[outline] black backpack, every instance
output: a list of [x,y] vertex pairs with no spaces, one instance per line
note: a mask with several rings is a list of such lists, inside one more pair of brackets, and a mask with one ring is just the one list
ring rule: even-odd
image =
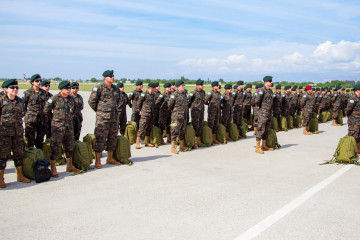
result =
[[51,171],[49,168],[50,163],[49,162],[47,159],[44,159],[40,161],[36,161],[33,166],[34,166],[35,178],[36,183],[42,183],[40,182],[48,181],[51,177],[52,176]]

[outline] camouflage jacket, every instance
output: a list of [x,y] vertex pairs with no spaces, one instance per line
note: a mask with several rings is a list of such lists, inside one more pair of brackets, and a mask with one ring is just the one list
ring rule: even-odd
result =
[[225,91],[221,97],[221,106],[222,114],[230,114],[232,113],[233,99],[233,95],[232,93],[228,94]]
[[118,112],[119,114],[125,112],[126,112],[126,105],[128,105],[131,109],[132,105],[131,102],[128,96],[125,92],[120,93],[120,98],[118,108]]
[[25,117],[24,119],[25,123],[32,123],[37,121],[38,117],[40,118],[40,121],[44,121],[44,107],[46,102],[47,96],[46,92],[42,89],[40,88],[38,93],[35,93],[35,91],[31,86],[31,88],[25,91],[23,95],[23,100],[25,107]]
[[53,114],[52,123],[51,121],[51,126],[60,127],[68,127],[73,130],[73,120],[74,112],[76,112],[76,107],[75,103],[74,98],[70,95],[66,98],[62,96],[60,92],[59,93],[50,98],[46,103],[45,108],[45,114],[48,115],[52,112]]
[[0,135],[7,136],[22,136],[24,131],[22,118],[23,118],[25,113],[24,108],[24,104],[21,98],[20,98],[16,96],[14,100],[10,100],[7,95],[3,95],[0,99]]
[[243,105],[246,94],[243,90],[240,90],[236,89],[233,93],[232,91],[233,99],[233,105],[234,107],[239,106],[237,107],[243,108]]
[[137,108],[140,109],[141,109],[141,115],[145,116],[151,116],[154,110],[155,102],[154,97],[155,99],[155,93],[150,94],[147,90],[145,93],[141,93]]
[[169,112],[170,113],[168,106],[168,103],[171,95],[171,91],[170,93],[163,92],[163,93],[159,95],[158,99],[156,100],[155,104],[160,106],[160,111],[164,113],[165,111],[165,113]]
[[273,113],[279,115],[281,114],[281,104],[282,99],[281,92],[277,92],[277,90],[273,95],[274,99],[273,106]]
[[243,103],[244,107],[247,106],[251,107],[249,106],[251,106],[252,94],[250,90],[250,92],[246,91],[245,90],[245,94]]
[[137,89],[133,90],[133,91],[129,93],[129,99],[132,103],[132,111],[133,115],[134,113],[138,113],[141,111],[141,107],[140,109],[138,108],[139,104],[138,103],[140,99],[140,97],[143,92],[142,90],[139,91]]
[[349,121],[350,121],[354,123],[356,119],[357,124],[359,123],[360,119],[360,98],[355,94],[352,96],[351,96],[349,100],[345,111],[346,115],[347,116],[349,117]]
[[180,92],[176,90],[171,96],[169,101],[168,103],[168,107],[171,112],[171,118],[179,119],[180,120],[185,119],[187,118],[188,106],[188,102],[187,97],[184,93],[180,93]]
[[260,88],[257,95],[256,94],[255,103],[255,107],[258,107],[259,109],[259,115],[268,116],[272,113],[274,99],[274,95],[271,89],[269,89],[264,86],[265,87]]
[[300,106],[303,110],[305,112],[310,112],[310,113],[314,111],[316,98],[315,97],[313,93],[307,94],[309,93],[305,93],[302,98],[300,102]]
[[333,95],[332,99],[331,100],[334,107],[341,107],[342,105],[342,94],[337,92],[336,91]]
[[192,110],[198,110],[202,112],[204,112],[205,108],[204,103],[205,105],[205,91],[203,90],[199,91],[196,89],[190,93],[188,97],[189,105]]
[[287,117],[289,115],[290,111],[290,94],[291,93],[287,94],[284,92],[282,95],[282,108],[281,106],[282,110],[281,115]]
[[74,99],[75,107],[76,111],[75,111],[73,116],[75,117],[73,118],[78,118],[81,122],[83,119],[81,111],[83,110],[84,106],[84,104],[83,99],[81,95],[77,94],[77,96],[76,97],[72,95],[72,96]]
[[105,83],[101,83],[94,88],[89,98],[88,102],[90,106],[96,113],[96,121],[105,122],[118,122],[118,111],[117,111],[120,99],[120,90],[113,84],[109,89]]
[[294,116],[298,107],[298,98],[297,94],[293,95],[295,94],[290,93],[289,100],[289,111],[290,115]]
[[208,105],[208,113],[216,113],[216,112],[220,113],[221,94],[220,92],[216,92],[213,90],[209,92],[208,92],[205,98],[205,104]]

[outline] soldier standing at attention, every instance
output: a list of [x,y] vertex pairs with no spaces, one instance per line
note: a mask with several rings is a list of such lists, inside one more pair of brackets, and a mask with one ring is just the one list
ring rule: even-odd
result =
[[203,85],[204,81],[202,80],[197,80],[196,83],[196,89],[189,94],[188,99],[191,110],[191,114],[192,124],[194,128],[195,132],[196,140],[194,147],[195,149],[200,145],[202,144],[201,139],[201,134],[204,117],[205,108],[204,103],[205,105],[205,92],[203,89]]
[[356,141],[357,149],[358,154],[360,154],[360,123],[359,125],[360,119],[360,85],[358,84],[354,86],[355,93],[351,96],[347,105],[345,112],[348,119],[348,136],[352,136],[354,137]]
[[76,172],[81,171],[72,165],[72,157],[74,146],[74,130],[73,115],[76,111],[76,107],[74,99],[70,94],[70,81],[61,81],[58,86],[60,92],[49,99],[46,104],[44,110],[45,114],[53,113],[53,117],[51,125],[51,130],[50,149],[51,147],[50,160],[52,177],[59,177],[56,168],[56,159],[60,152],[63,144],[65,150],[67,166],[66,169],[67,172]]
[[315,109],[314,111],[317,115],[319,112],[319,108],[322,97],[322,95],[320,91],[320,88],[316,88],[315,97],[316,95]]
[[171,91],[173,94],[176,90],[176,83],[175,82],[171,82]]
[[231,122],[232,110],[233,97],[231,93],[232,88],[231,84],[226,84],[224,88],[226,90],[225,91],[221,97],[221,115],[222,123],[226,128],[226,141],[232,141],[232,139],[230,137],[230,126]]
[[185,151],[185,146],[184,139],[185,141],[186,119],[186,114],[188,107],[188,101],[186,95],[184,94],[185,86],[184,82],[180,79],[176,84],[177,90],[172,94],[168,103],[168,107],[171,112],[171,152],[175,154],[179,154],[175,146],[177,136],[179,137],[180,143],[180,151]]
[[119,165],[120,163],[113,158],[113,153],[116,148],[117,141],[118,127],[118,109],[120,98],[120,92],[118,88],[113,84],[114,78],[113,70],[106,70],[102,75],[104,78],[104,82],[98,85],[93,89],[88,101],[89,105],[96,113],[96,123],[95,130],[94,134],[96,139],[94,149],[96,157],[95,164],[95,168],[101,168],[101,157],[103,149],[108,151],[108,153],[106,164]]
[[254,121],[254,135],[257,135],[258,127],[257,129],[258,115],[259,106],[258,108],[255,104],[255,100],[261,87],[264,87],[260,84],[257,84],[255,88],[256,90],[252,97],[252,100],[251,100],[253,108],[254,118],[253,117]]
[[[159,116],[160,106],[156,104],[154,105],[153,120],[153,125],[159,127]],[[159,83],[155,83],[155,92],[154,101],[155,103],[161,94],[162,93],[158,90],[160,89]]]
[[252,84],[247,84],[245,87],[245,93],[243,105],[244,107],[243,106],[244,111],[243,112],[243,117],[247,120],[248,124],[251,116],[251,106],[252,92],[251,94],[252,88]]
[[27,139],[27,147],[33,147],[35,143],[37,149],[42,149],[42,145],[44,136],[46,132],[45,131],[44,123],[45,119],[44,112],[43,112],[46,101],[46,92],[40,88],[41,82],[41,76],[38,74],[34,74],[31,78],[32,87],[24,92],[23,99],[25,106],[25,119],[24,117],[25,125],[25,136]]
[[[51,129],[52,113],[47,116],[45,115],[44,127],[45,129],[46,138],[49,139],[50,139],[51,135]],[[46,92],[46,101],[54,95],[49,92],[50,88],[50,80],[42,80],[41,84],[41,88]]]
[[293,86],[292,90],[291,88],[291,93],[289,95],[289,115],[293,117],[294,118],[296,112],[298,107],[298,103],[297,88],[296,86]]
[[342,105],[341,87],[339,86],[338,85],[335,89],[335,91],[332,98],[333,108],[333,121],[332,125],[335,126],[340,126],[340,125],[337,121],[339,113],[341,109]]
[[291,86],[285,86],[284,88],[284,92],[282,96],[282,116],[286,118],[289,116],[290,110],[290,90]]
[[220,144],[220,143],[216,138],[217,129],[220,119],[220,106],[221,94],[219,89],[219,85],[218,81],[215,81],[211,83],[211,85],[213,89],[212,91],[208,92],[205,98],[205,104],[208,105],[208,125],[212,130],[212,139],[213,137],[212,145],[215,144]]
[[121,82],[120,81],[117,85],[118,90],[119,88],[120,94],[120,99],[118,107],[119,123],[119,128],[121,136],[124,136],[127,122],[126,105],[129,105],[130,109],[132,106],[127,94],[124,91],[124,84]]
[[132,101],[132,110],[131,121],[136,122],[137,128],[138,130],[139,128],[140,115],[139,114],[141,109],[138,109],[138,102],[140,98],[140,95],[144,92],[142,91],[143,87],[143,83],[141,80],[137,80],[135,84],[136,85],[136,89],[129,93],[129,100]]
[[138,109],[141,109],[140,114],[140,126],[137,135],[136,143],[135,147],[136,149],[140,149],[140,138],[144,133],[145,135],[145,146],[152,147],[154,147],[154,145],[150,143],[150,135],[151,129],[153,125],[153,114],[155,103],[154,96],[155,98],[155,93],[156,83],[149,83],[147,92],[141,94],[138,104]]
[[4,173],[6,166],[7,161],[9,156],[11,155],[11,151],[13,152],[13,156],[14,164],[16,168],[18,182],[28,183],[31,181],[23,176],[22,164],[24,153],[24,130],[23,126],[24,106],[23,102],[21,98],[17,97],[18,91],[18,83],[16,79],[11,79],[4,82],[2,86],[4,89],[5,94],[0,98],[0,188],[5,188],[6,186],[4,179]]
[[83,117],[81,111],[83,110],[84,106],[84,104],[82,96],[79,93],[78,95],[79,89],[79,84],[78,82],[74,82],[70,84],[71,90],[71,94],[74,99],[75,104],[75,108],[76,110],[73,115],[74,131],[74,135],[75,141],[78,141],[80,137],[82,127]]
[[[245,94],[243,90],[244,86],[244,82],[240,80],[240,81],[237,82],[237,89],[232,93],[233,95],[233,99],[232,97],[233,103],[233,122],[236,124],[239,131],[239,139],[244,137],[241,136],[242,121],[243,113],[243,105],[245,97]],[[229,122],[229,126],[230,128],[230,124]]]
[[[273,102],[273,97],[274,99],[273,93],[271,89],[272,83],[272,76],[265,76],[263,79],[264,83],[264,87],[259,90],[255,100],[255,104],[259,109],[258,123],[257,125],[258,129],[256,137],[256,145],[255,152],[262,154],[266,151],[272,151],[275,149],[267,147],[266,143],[267,141],[267,137],[269,133],[271,125],[272,114]],[[262,144],[260,148],[260,142],[262,139]]]
[[[159,97],[155,103],[155,104],[160,106],[159,117],[159,126],[162,134],[164,130],[166,130],[167,140],[168,143],[171,143],[170,132],[171,117],[171,113],[168,108],[168,102],[170,98],[171,94],[171,83],[165,83],[164,86],[164,91]],[[165,145],[163,138],[161,138],[161,145]]]
[[274,95],[273,112],[273,118],[274,116],[277,120],[279,124],[280,123],[281,109],[282,102],[281,89],[281,85],[276,85],[275,90],[276,88]]
[[312,135],[312,134],[309,129],[309,125],[312,115],[315,105],[315,98],[313,93],[312,95],[312,86],[309,85],[305,87],[306,94],[305,92],[301,100],[300,105],[302,109],[303,115],[302,113],[303,123],[303,134],[306,135]]

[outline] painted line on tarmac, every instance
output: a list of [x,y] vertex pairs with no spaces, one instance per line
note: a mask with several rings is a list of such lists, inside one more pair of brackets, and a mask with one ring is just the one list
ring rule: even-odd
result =
[[334,181],[354,166],[353,164],[344,167],[339,170],[332,175],[316,185],[308,190],[298,197],[260,222],[236,238],[235,240],[246,240],[254,238],[267,229],[272,225],[305,202],[328,185]]

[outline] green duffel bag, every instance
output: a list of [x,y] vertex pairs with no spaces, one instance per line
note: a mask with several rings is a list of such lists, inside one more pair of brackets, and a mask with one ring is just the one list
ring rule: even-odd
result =
[[280,118],[280,122],[279,126],[280,124],[280,129],[283,131],[288,131],[287,122],[287,121],[286,117],[282,116]]
[[289,115],[286,120],[287,120],[287,125],[288,129],[293,129],[294,128],[293,121],[293,117],[290,115]]
[[[229,133],[230,137],[232,140],[233,141],[237,141],[239,138],[239,131],[236,124],[235,123],[231,123],[230,126]],[[246,133],[245,134],[246,136]]]
[[301,122],[299,118],[298,114],[295,114],[293,118],[293,127],[296,128],[300,128],[301,126]]
[[136,143],[137,133],[137,127],[136,122],[130,121],[129,120],[129,124],[128,124],[125,129],[125,133],[124,135],[129,141],[131,145],[135,143]]
[[275,129],[273,130],[278,131],[278,121],[276,117],[272,117],[271,125],[271,129]]
[[150,143],[154,145],[157,149],[158,148],[161,142],[162,136],[160,128],[154,125],[153,124],[150,134]]
[[96,152],[92,149],[94,148],[96,139],[94,134],[87,134],[87,135],[83,137],[83,142],[88,143],[90,145],[92,154],[92,159],[95,159],[96,158],[95,153]]
[[243,127],[242,131],[245,131],[245,136],[241,135],[244,137],[246,137],[246,133],[248,132],[249,128],[248,129],[249,125],[248,123],[245,118],[244,120],[243,118],[242,125],[242,129]]
[[272,148],[277,149],[281,147],[279,143],[278,142],[277,137],[276,130],[272,129],[271,128],[267,137],[266,145],[270,148]]
[[23,172],[24,176],[32,180],[35,180],[35,176],[34,165],[35,162],[44,160],[45,158],[42,150],[32,147],[25,149],[23,160],[23,164],[22,169],[23,167]]
[[319,116],[318,121],[319,119],[319,123],[325,123],[327,120],[327,113],[328,112],[324,111],[320,113]]
[[195,135],[195,131],[192,125],[190,124],[189,123],[186,127],[185,134],[185,140],[184,142],[186,149],[185,151],[189,150],[193,149],[192,148],[195,144],[195,140],[196,136]]
[[343,112],[344,111],[340,110],[338,115],[337,122],[339,125],[343,126],[343,119],[344,115],[343,117]]
[[[51,152],[50,143],[50,139],[46,139],[46,140],[43,144],[42,149],[44,156],[44,158],[50,161],[51,160],[50,157]],[[56,165],[58,166],[66,162],[66,158],[64,156],[64,151],[62,147],[61,150],[59,154],[56,159]]]
[[90,169],[90,166],[93,162],[92,153],[92,149],[91,145],[87,142],[76,141],[74,147],[72,158],[72,162],[74,166],[75,167],[83,171],[86,171]]
[[203,125],[201,133],[201,142],[204,143],[199,146],[201,147],[206,147],[211,146],[212,142],[212,130],[207,124],[207,122],[206,121],[206,125]]
[[298,111],[298,115],[301,119],[302,117],[302,111]]
[[328,164],[336,162],[340,163],[351,164],[355,164],[360,165],[360,160],[359,156],[357,152],[357,147],[355,138],[351,136],[345,136],[339,140],[338,144],[332,159],[331,160],[324,163],[322,164]]
[[131,165],[134,163],[128,159],[131,158],[131,151],[130,147],[131,145],[128,139],[129,138],[127,138],[123,136],[118,136],[117,139],[117,143],[116,148],[113,155],[114,159],[119,162],[123,164]]
[[317,120],[317,113],[313,112],[312,115],[311,119],[312,118],[316,118]]
[[316,118],[312,118],[309,123],[309,131],[315,134],[319,133],[318,132],[318,119]]
[[216,138],[221,144],[225,144],[226,142],[226,128],[223,124],[219,124],[217,130],[216,134]]
[[333,119],[333,109],[331,109],[330,108],[329,113],[328,121],[332,121]]

